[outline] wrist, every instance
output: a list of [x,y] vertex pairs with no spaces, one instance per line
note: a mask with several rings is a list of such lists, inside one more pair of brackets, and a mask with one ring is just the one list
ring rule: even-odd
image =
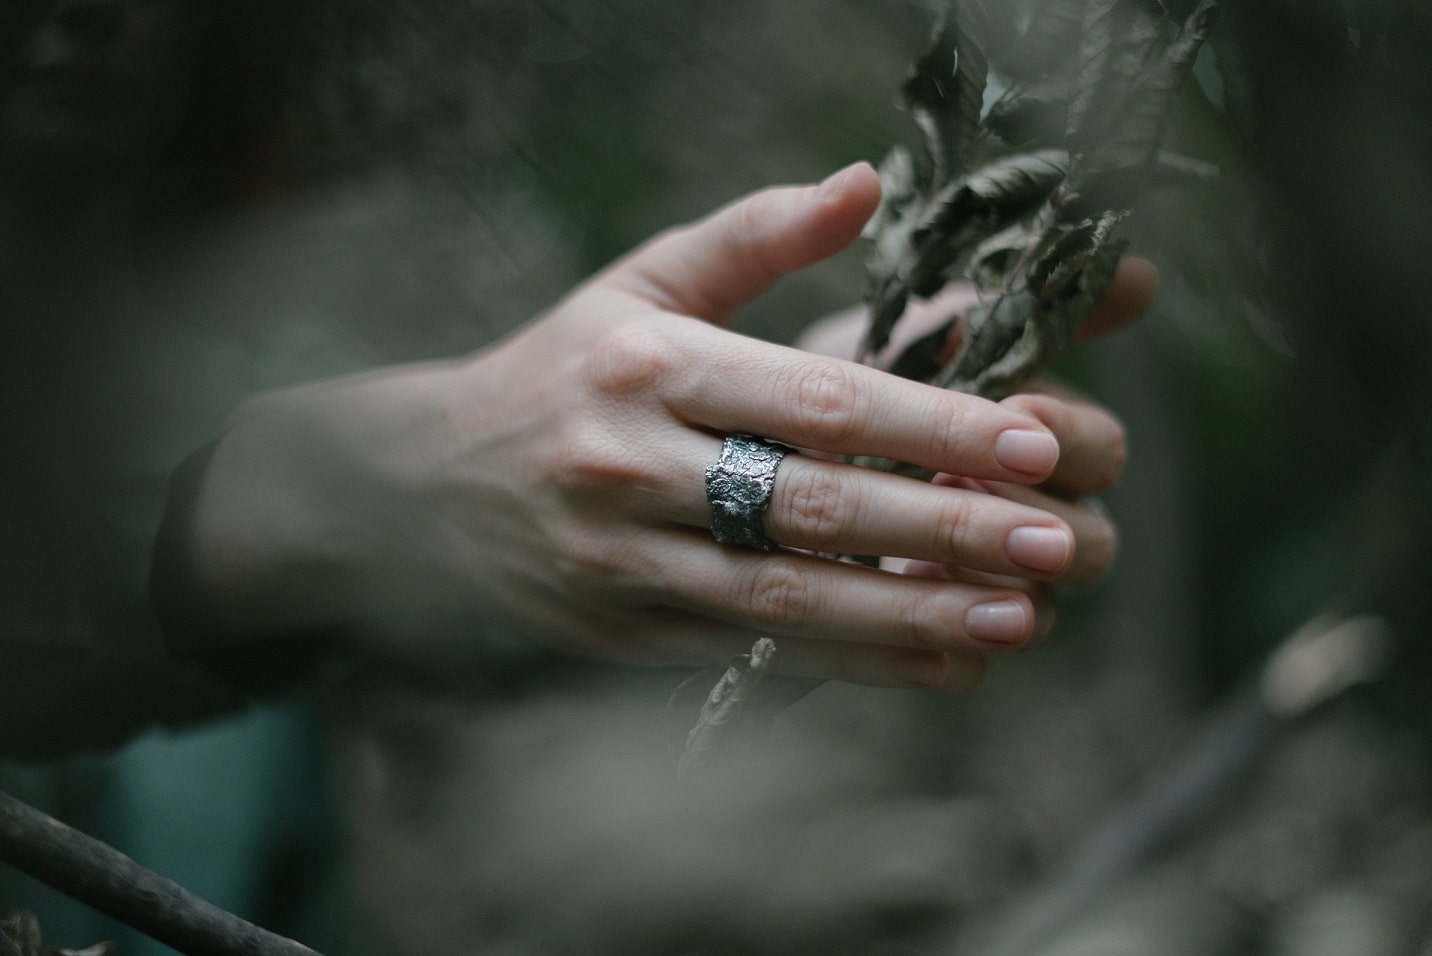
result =
[[224,432],[171,498],[167,550],[184,555],[181,594],[172,597],[218,631],[229,636],[269,635],[342,623],[420,602],[440,599],[442,575],[424,555],[418,533],[422,492],[416,463],[432,460],[442,428],[443,363],[398,368],[265,394],[248,401],[235,412]]

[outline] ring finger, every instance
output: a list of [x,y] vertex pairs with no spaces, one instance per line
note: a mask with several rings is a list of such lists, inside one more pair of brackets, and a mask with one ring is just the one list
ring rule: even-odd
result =
[[[1075,534],[1062,518],[1033,506],[968,488],[942,487],[860,467],[788,454],[776,471],[770,502],[761,519],[766,536],[779,545],[824,553],[900,557],[960,565],[997,574],[1057,578],[1066,572],[1075,554]],[[705,476],[694,471],[680,484],[687,489],[675,520],[694,527],[709,527],[713,515],[705,497]],[[688,461],[715,460],[721,448],[714,440],[701,440],[706,453],[687,456]]]

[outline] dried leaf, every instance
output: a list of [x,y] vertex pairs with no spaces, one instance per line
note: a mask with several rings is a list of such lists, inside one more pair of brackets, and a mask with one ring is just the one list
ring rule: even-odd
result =
[[913,66],[902,87],[903,99],[923,137],[924,155],[928,168],[920,178],[929,189],[937,190],[962,173],[973,161],[975,145],[982,133],[981,117],[989,64],[975,30],[976,8],[966,5],[956,11],[953,7],[938,23],[927,50]]
[[1002,158],[974,171],[963,180],[962,187],[980,203],[997,210],[1002,219],[1029,214],[1043,204],[1066,177],[1069,169],[1069,155],[1064,149],[1043,149]]
[[974,15],[975,7],[967,6],[963,11],[963,16],[952,19],[956,56],[956,73],[957,83],[955,107],[958,156],[961,172],[974,164],[976,145],[982,134],[981,119],[989,68],[988,59],[975,31]]
[[927,167],[922,178],[926,188],[939,189],[961,169],[959,94],[957,89],[960,79],[956,69],[956,40],[952,17],[946,16],[938,24],[926,51],[914,65],[902,86],[903,99],[923,137],[924,157]]
[[983,167],[949,186],[924,203],[907,205],[904,218],[886,226],[875,238],[867,269],[874,283],[866,296],[871,306],[871,318],[861,355],[875,355],[888,344],[890,331],[901,316],[911,294],[927,298],[939,290],[964,267],[978,240],[1039,209],[1065,178],[1069,159],[1063,150],[1042,150],[1010,156]]
[[1097,219],[1089,219],[1073,225],[1066,225],[1049,230],[1028,270],[1028,286],[1041,299],[1057,298],[1085,266],[1110,245],[1113,229],[1125,214],[1117,211],[1107,211]]
[[1076,171],[1080,192],[1086,196],[1086,206],[1127,206],[1142,184],[1141,177],[1153,161],[1162,140],[1166,118],[1203,42],[1216,19],[1216,0],[1201,0],[1186,22],[1180,34],[1140,72],[1121,106],[1097,131],[1097,136],[1083,155]]
[[901,220],[907,207],[918,198],[919,192],[914,160],[907,148],[900,144],[891,149],[880,165],[878,171],[882,186],[882,199],[875,213],[865,226],[862,235],[866,238],[877,242],[885,230],[893,227]]
[[941,386],[998,400],[1011,394],[1034,373],[1068,346],[1076,330],[1108,287],[1126,244],[1122,242],[1109,242],[1084,250],[1084,261],[1064,280],[1056,294],[1044,297],[1028,287],[1004,295],[995,304],[963,353],[935,382]]
[[1071,83],[1069,74],[1077,47],[1077,40],[1083,25],[1084,0],[1042,0],[1025,28],[1006,65],[1011,72],[1027,76],[1057,76],[1066,87]]
[[1117,31],[1116,16],[1119,4],[1118,0],[1087,0],[1081,20],[1082,27],[1076,62],[1074,85],[1067,118],[1066,135],[1075,136],[1082,130],[1085,119],[1101,89],[1114,48]]
[[1152,60],[1164,48],[1169,32],[1169,20],[1162,6],[1153,0],[1120,0],[1120,29],[1109,62],[1105,83],[1126,84],[1121,88],[1126,91]]
[[992,135],[1011,147],[1047,147],[1062,143],[1070,106],[1067,82],[1060,78],[1041,78],[1028,83],[1013,83],[991,106],[985,117],[985,124]]
[[919,381],[926,381],[936,375],[943,364],[942,357],[947,349],[952,335],[962,316],[957,314],[940,323],[936,329],[917,339],[905,348],[889,365],[888,370],[893,374]]

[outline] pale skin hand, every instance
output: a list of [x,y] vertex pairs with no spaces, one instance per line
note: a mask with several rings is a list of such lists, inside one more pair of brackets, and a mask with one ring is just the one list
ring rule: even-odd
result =
[[[852,242],[879,200],[878,176],[861,163],[814,187],[777,188],[754,194],[695,224],[664,233],[595,277],[514,336],[464,360],[405,366],[258,397],[240,409],[212,456],[199,487],[190,528],[199,603],[234,639],[413,606],[463,606],[494,614],[533,639],[585,655],[654,663],[725,661],[762,633],[777,637],[782,671],[877,685],[957,688],[978,678],[985,653],[1019,647],[1045,630],[1048,610],[1035,585],[1094,577],[1104,562],[1098,539],[1111,530],[1036,485],[1072,493],[1100,488],[1122,463],[1122,431],[1105,413],[1048,396],[1023,396],[996,404],[902,380],[869,368],[739,336],[718,325],[780,277],[830,256]],[[703,474],[730,433],[753,433],[834,456],[857,454],[903,459],[954,476],[944,488],[808,456],[787,457],[764,526],[783,550],[767,553],[714,543]],[[825,560],[806,551],[887,555],[915,560],[918,574],[896,574]]]
[[[1088,499],[1109,490],[1119,478],[1127,454],[1123,425],[1109,412],[1065,388],[1041,381],[1002,403],[1039,418],[1056,436],[1061,446],[1060,460],[1050,478],[1036,486],[970,480],[943,474],[934,479],[937,484],[995,494],[1051,512],[1064,520],[1074,532],[1077,544],[1075,560],[1056,583],[1075,587],[1093,583],[1110,567],[1116,548],[1117,531],[1101,507]],[[1157,272],[1152,263],[1134,256],[1121,261],[1110,289],[1079,331],[1080,340],[1095,338],[1128,324],[1148,309],[1157,287]],[[892,360],[907,346],[978,303],[979,297],[970,285],[951,286],[931,301],[913,301],[876,364]],[[805,350],[838,357],[856,354],[867,319],[864,307],[838,313],[808,327],[797,344]],[[904,573],[969,580],[994,580],[968,568],[917,561],[897,563]],[[1024,587],[1035,600],[1046,603],[1047,581],[1005,579],[1008,584]],[[1052,611],[1040,614],[1043,628],[1052,624]],[[958,345],[955,334],[947,350],[952,355]]]

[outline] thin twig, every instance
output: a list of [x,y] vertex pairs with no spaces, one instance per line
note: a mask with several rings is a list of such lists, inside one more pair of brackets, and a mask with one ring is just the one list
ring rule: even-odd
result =
[[697,723],[689,733],[685,749],[678,764],[677,773],[679,779],[690,779],[730,750],[739,737],[738,728],[745,723],[745,706],[760,684],[776,651],[775,641],[764,637],[755,642],[749,654],[738,656],[713,688],[702,707]]
[[177,884],[141,866],[117,850],[38,811],[5,793],[0,791],[0,860],[189,956],[319,956],[314,951],[290,939],[269,932],[207,902]]

